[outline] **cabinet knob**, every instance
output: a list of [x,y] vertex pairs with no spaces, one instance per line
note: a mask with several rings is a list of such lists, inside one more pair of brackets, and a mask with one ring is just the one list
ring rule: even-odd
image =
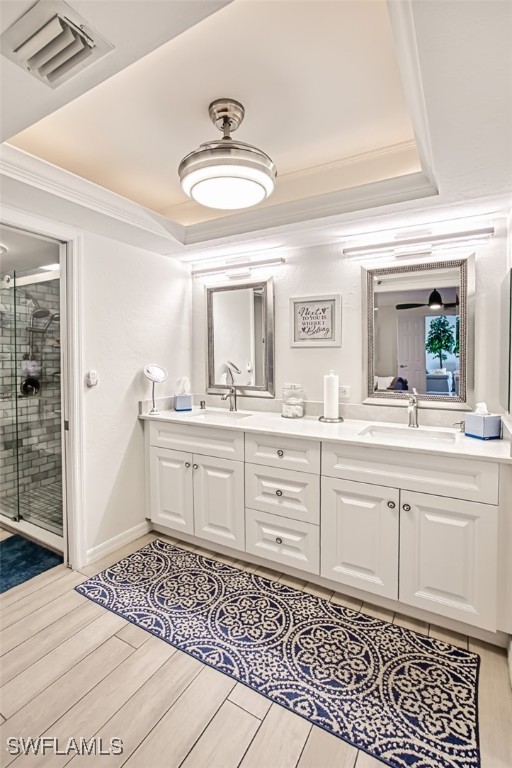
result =
[[277,455],[280,457],[283,457],[284,455],[284,451],[280,449],[277,451]]
[[390,509],[394,509],[396,505],[395,502],[391,501],[389,501],[388,500],[387,505]]
[[199,465],[194,463],[193,465],[193,469],[196,470],[199,468]]
[[281,497],[283,492],[280,490],[276,490],[276,495],[279,497]]
[[190,468],[191,464],[190,462],[185,462],[185,466],[186,468]]
[[280,545],[281,543],[282,545],[282,539],[280,537],[276,537],[276,543]]
[[411,506],[408,504],[403,504],[402,509],[407,512],[411,510]]

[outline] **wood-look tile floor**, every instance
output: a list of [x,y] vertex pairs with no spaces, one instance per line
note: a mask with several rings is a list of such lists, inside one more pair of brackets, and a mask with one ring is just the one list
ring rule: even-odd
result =
[[[2,617],[0,636],[0,765],[58,767],[63,765],[142,768],[382,768],[381,763],[236,682],[87,600],[72,587],[157,537],[151,533],[77,573],[60,565],[9,591],[0,598]],[[221,556],[224,561],[255,571],[335,602],[460,645],[481,654],[480,702],[480,728],[483,768],[512,768],[512,700],[504,651],[433,626],[331,592],[304,581]],[[105,745],[113,736],[123,740],[123,754],[97,757],[49,754],[12,757],[5,751],[8,737],[35,737],[45,735],[66,744],[69,738],[102,738]]]

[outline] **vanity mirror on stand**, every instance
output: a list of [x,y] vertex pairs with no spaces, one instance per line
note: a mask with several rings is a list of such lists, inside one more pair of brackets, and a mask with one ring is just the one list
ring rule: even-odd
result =
[[457,404],[466,403],[468,398],[471,344],[471,318],[469,310],[471,306],[473,265],[472,259],[458,259],[438,262],[365,270],[367,346],[367,402],[404,399],[415,389],[422,400]]
[[207,288],[208,360],[208,393],[224,393],[228,387],[233,386],[245,396],[274,397],[274,308],[273,283],[270,279],[265,281]]

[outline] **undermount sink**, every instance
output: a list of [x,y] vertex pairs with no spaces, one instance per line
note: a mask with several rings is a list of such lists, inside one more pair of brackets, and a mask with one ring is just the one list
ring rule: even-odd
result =
[[456,438],[455,431],[417,428],[410,428],[406,426],[371,425],[364,428],[358,435],[364,437],[370,437],[411,442],[454,443]]
[[230,423],[246,418],[252,415],[252,413],[235,411],[227,411],[209,410],[207,409],[196,413],[190,414],[191,417],[198,420],[223,422]]

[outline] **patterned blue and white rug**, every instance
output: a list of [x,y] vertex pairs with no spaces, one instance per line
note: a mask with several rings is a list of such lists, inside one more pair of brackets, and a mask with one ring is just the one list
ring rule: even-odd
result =
[[156,540],[75,588],[83,595],[212,667],[214,667],[394,768],[478,768],[477,688],[479,656],[389,623],[344,608],[314,596],[164,542]]

